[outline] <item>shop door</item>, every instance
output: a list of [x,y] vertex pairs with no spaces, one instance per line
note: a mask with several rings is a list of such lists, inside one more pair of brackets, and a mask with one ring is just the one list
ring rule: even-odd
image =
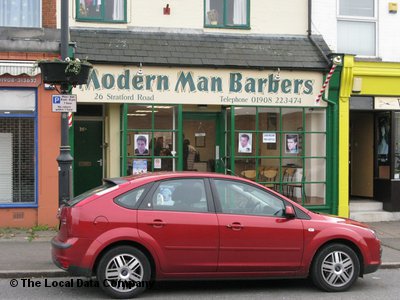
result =
[[359,197],[364,198],[373,198],[373,178],[374,166],[373,162],[374,152],[374,116],[372,112],[351,112],[350,116],[351,120],[350,131],[350,196],[353,200]]
[[103,125],[102,121],[94,120],[76,120],[74,126],[74,196],[78,195],[90,189],[102,184],[103,174],[103,160],[102,139]]
[[[221,113],[184,113],[183,116],[184,153],[183,158],[183,170],[190,170],[216,172],[223,172],[220,165],[219,160],[223,152],[224,147],[223,146],[221,130],[219,125],[220,123]],[[190,151],[185,150],[185,143],[189,142]],[[193,149],[197,152],[194,156],[190,153]]]

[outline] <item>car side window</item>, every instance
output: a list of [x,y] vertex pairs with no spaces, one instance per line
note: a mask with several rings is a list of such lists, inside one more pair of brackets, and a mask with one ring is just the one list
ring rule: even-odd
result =
[[282,200],[267,192],[254,186],[246,184],[236,181],[232,181],[215,179],[214,182],[216,188],[222,211],[222,213],[231,214],[256,215],[267,216],[283,216],[284,212],[284,204]]
[[153,210],[185,211],[190,212],[207,212],[208,210],[204,181],[201,179],[181,179],[179,180],[170,180],[161,182],[157,189],[155,191],[151,198],[151,203],[148,203],[148,208],[152,207]]
[[115,198],[114,202],[117,204],[126,208],[131,208],[129,209],[135,208],[138,201],[143,194],[146,189],[148,185],[143,185],[145,186],[138,187],[127,192]]

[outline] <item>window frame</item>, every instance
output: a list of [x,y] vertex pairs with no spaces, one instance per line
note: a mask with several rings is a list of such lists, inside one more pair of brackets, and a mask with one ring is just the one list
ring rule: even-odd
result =
[[[372,17],[357,16],[341,15],[340,12],[340,1],[337,1],[337,28],[339,23],[340,22],[345,21],[349,22],[360,23],[370,23],[374,24],[375,30],[375,44],[374,55],[360,55],[356,53],[355,52],[356,56],[361,57],[365,57],[369,58],[373,57],[377,57],[379,56],[378,51],[378,37],[379,33],[378,29],[378,4],[377,0],[373,0],[374,2],[374,16]],[[338,37],[338,30],[337,33],[337,51],[340,52],[338,42],[339,38]]]
[[[172,164],[172,171],[176,171],[178,168],[178,155],[166,155],[155,155],[154,151],[155,147],[154,142],[154,135],[158,133],[172,134],[172,139],[175,144],[172,149],[179,153],[179,133],[180,131],[178,117],[181,113],[181,107],[177,104],[148,104],[127,103],[122,104],[121,115],[121,157],[120,155],[121,163],[121,176],[125,176],[128,175],[127,169],[131,166],[127,164],[129,160],[147,160],[147,172],[152,172],[161,171],[164,169],[155,168],[155,159],[162,159],[162,164],[168,159]],[[135,107],[146,106],[148,110],[151,110],[151,123],[149,128],[130,128],[128,125],[128,111],[131,106]],[[134,145],[134,141],[129,136],[129,134],[143,134],[148,135],[149,139],[147,147],[149,151],[149,155],[128,155],[128,146]],[[174,111],[175,116],[172,117],[171,121],[176,123],[172,124],[172,128],[164,129],[157,129],[155,113],[159,106],[170,106]]]
[[[39,2],[39,14],[38,18],[39,18],[38,22],[38,26],[30,26],[27,28],[42,28],[43,24],[43,0],[38,0]],[[7,25],[2,25],[0,26],[8,28],[11,27],[21,28],[25,28],[28,26],[17,26],[11,25],[13,26]]]
[[124,2],[124,16],[123,20],[105,20],[104,17],[105,7],[102,2],[101,7],[101,18],[82,17],[79,12],[80,4],[80,0],[75,0],[75,17],[77,22],[84,22],[105,23],[109,23],[113,24],[118,23],[120,24],[127,23],[127,16],[128,2],[127,0],[123,0]]
[[223,0],[224,11],[223,18],[223,24],[211,25],[213,24],[207,24],[207,20],[206,1],[208,0],[203,0],[204,6],[204,12],[203,16],[204,24],[204,28],[210,28],[231,29],[251,29],[250,24],[250,0],[246,0],[246,9],[247,7],[246,16],[246,24],[242,25],[228,25],[226,20],[227,18],[227,1],[229,0]]
[[[329,127],[329,112],[328,107],[317,109],[325,114],[325,126],[323,130],[307,129],[306,115],[311,111],[316,111],[316,108],[302,107],[282,106],[276,107],[245,106],[245,108],[255,107],[255,115],[254,115],[256,127],[252,129],[242,129],[237,127],[235,111],[242,106],[229,106],[226,130],[224,132],[226,141],[230,141],[231,148],[226,149],[227,154],[225,164],[232,174],[242,177],[236,165],[237,161],[244,160],[248,163],[249,161],[254,160],[254,170],[256,170],[256,176],[253,180],[258,183],[264,185],[271,184],[279,186],[277,192],[283,194],[287,184],[302,185],[301,194],[301,199],[298,203],[303,206],[309,208],[319,208],[331,206],[331,200],[327,198],[330,193],[328,184],[331,180],[329,173],[331,157],[330,136],[327,134],[333,129]],[[271,132],[277,135],[278,154],[272,154],[262,155],[259,153],[262,142],[259,134],[265,132]],[[274,181],[264,181],[260,173],[261,159],[272,160],[279,160],[278,175]],[[273,109],[277,116],[277,125],[276,130],[265,130],[259,127],[259,114],[266,108]],[[283,128],[283,112],[289,109],[299,110],[302,115],[301,120],[301,127],[289,130]],[[284,166],[285,160],[293,159],[295,157],[301,161],[302,176],[298,180],[288,181],[283,172],[289,166]],[[242,132],[253,133],[253,153],[238,153],[237,144],[235,138]],[[301,138],[301,151],[295,155],[285,152],[283,147],[285,134],[298,134]],[[321,180],[312,180],[305,175],[310,169],[307,162],[312,160],[316,161],[324,159],[324,178]],[[324,154],[308,152],[307,144],[307,140],[317,135],[324,135],[326,148]],[[305,190],[317,185],[323,185],[324,203],[308,203]]]
[[33,193],[34,199],[30,202],[6,202],[0,203],[0,208],[34,208],[38,208],[38,93],[37,89],[29,88],[15,88],[1,87],[0,89],[11,90],[9,91],[24,90],[30,90],[34,91],[35,97],[35,110],[31,113],[22,113],[18,112],[13,114],[11,111],[10,114],[1,114],[0,117],[3,118],[28,118],[33,119],[33,133],[34,135],[33,140],[34,140],[33,144],[34,158],[33,156],[34,162],[33,164],[34,168],[34,189]]

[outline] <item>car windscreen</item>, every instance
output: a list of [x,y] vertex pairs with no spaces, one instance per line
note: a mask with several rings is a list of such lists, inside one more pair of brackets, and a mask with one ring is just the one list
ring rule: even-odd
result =
[[103,192],[107,190],[108,189],[115,187],[116,185],[115,183],[108,181],[102,185],[89,190],[75,197],[69,201],[68,201],[66,205],[69,206],[73,206],[78,203],[87,198],[95,194]]

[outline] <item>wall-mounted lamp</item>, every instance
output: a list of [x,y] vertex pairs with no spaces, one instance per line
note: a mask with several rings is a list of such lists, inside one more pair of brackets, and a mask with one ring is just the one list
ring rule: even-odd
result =
[[280,67],[279,69],[278,67],[277,72],[274,76],[274,80],[279,81],[280,81]]
[[170,8],[168,3],[166,6],[166,7],[163,8],[163,14],[166,15],[170,15]]
[[143,76],[144,75],[142,65],[142,63],[140,63],[139,68],[136,74],[136,76]]
[[362,78],[358,77],[354,77],[353,82],[352,92],[356,93],[360,93],[362,88]]
[[391,13],[396,14],[398,9],[397,5],[398,7],[397,3],[393,2],[389,2],[388,5],[389,13]]
[[44,85],[44,89],[47,90],[55,90],[56,87],[52,84],[45,83]]

